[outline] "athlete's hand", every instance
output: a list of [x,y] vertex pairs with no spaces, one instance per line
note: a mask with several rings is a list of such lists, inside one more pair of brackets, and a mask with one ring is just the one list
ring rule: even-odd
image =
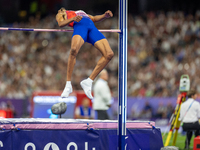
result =
[[105,14],[105,18],[108,18],[113,17],[113,13],[109,10],[104,13]]
[[76,16],[75,18],[74,16],[74,21],[79,22],[81,21],[82,17],[83,16]]

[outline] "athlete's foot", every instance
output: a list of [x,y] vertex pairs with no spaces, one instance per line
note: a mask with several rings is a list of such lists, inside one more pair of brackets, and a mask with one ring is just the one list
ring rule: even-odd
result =
[[71,92],[72,94],[73,88],[72,90],[72,85],[70,84],[66,84],[65,88],[62,93],[61,96],[63,98],[67,98],[68,97]]
[[81,82],[80,84],[84,91],[87,97],[92,100],[93,98],[92,93],[91,95],[92,89],[92,80],[88,78],[89,79],[86,79],[82,81]]

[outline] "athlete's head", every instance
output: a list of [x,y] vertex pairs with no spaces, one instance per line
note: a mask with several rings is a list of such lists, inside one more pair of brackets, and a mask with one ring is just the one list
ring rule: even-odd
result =
[[57,13],[60,13],[64,11],[65,11],[67,10],[63,7],[57,11],[59,12]]

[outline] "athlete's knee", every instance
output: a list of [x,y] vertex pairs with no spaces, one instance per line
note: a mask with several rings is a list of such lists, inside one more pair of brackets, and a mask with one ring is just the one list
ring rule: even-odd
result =
[[74,56],[75,58],[78,52],[78,50],[76,46],[72,46],[70,51],[70,55]]
[[108,52],[106,58],[106,59],[111,60],[113,58],[114,54],[114,52],[112,50]]

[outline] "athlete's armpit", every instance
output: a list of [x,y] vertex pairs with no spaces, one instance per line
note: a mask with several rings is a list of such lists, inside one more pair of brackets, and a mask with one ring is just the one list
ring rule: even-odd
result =
[[95,22],[94,16],[90,15],[87,14],[92,21]]

